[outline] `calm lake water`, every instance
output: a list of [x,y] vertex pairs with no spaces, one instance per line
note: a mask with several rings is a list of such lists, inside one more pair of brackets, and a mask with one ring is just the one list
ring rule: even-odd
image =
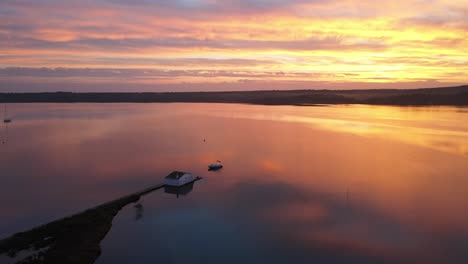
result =
[[[103,253],[96,263],[468,263],[468,108],[440,107],[320,106],[311,107],[222,104],[11,104],[8,109],[14,121],[1,127],[0,164],[0,238],[4,237],[161,182],[162,178],[173,170],[188,171],[205,178],[194,184],[190,193],[178,196],[159,190],[143,197],[141,210],[129,204],[114,218],[113,227],[102,243]],[[207,172],[207,165],[217,160],[223,161],[225,168],[216,172]]]

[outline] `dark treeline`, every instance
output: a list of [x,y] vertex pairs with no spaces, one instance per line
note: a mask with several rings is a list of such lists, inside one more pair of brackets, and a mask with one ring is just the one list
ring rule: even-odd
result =
[[56,103],[76,103],[80,102],[101,103],[116,103],[133,102],[140,103],[163,102],[195,102],[218,103],[240,103],[270,105],[301,105],[324,104],[364,104],[387,105],[456,105],[460,106],[468,105],[468,85],[454,87],[399,90],[395,89],[379,90],[294,90],[217,92],[146,92],[140,93],[136,92],[126,93],[83,93],[61,92],[35,93],[0,93],[0,102],[25,103],[41,102]]

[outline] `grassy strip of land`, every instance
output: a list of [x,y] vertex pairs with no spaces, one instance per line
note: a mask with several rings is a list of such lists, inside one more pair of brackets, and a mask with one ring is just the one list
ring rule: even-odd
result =
[[[100,256],[101,252],[100,243],[111,228],[113,219],[123,207],[139,200],[141,196],[164,187],[164,184],[160,184],[140,191],[97,206],[78,214],[51,222],[24,232],[17,233],[10,237],[0,241],[0,254],[6,254],[11,257],[15,257],[20,252],[24,250],[32,250],[36,252],[17,262],[19,264],[41,263],[54,264],[68,263],[75,264],[88,264],[93,263]],[[202,179],[199,176],[196,180]]]
[[101,253],[100,242],[106,236],[112,225],[112,220],[123,207],[130,203],[138,201],[140,197],[139,195],[131,195],[106,204],[63,219],[57,220],[30,230],[25,232],[18,233],[10,237],[0,241],[0,254],[7,254],[12,257],[22,250],[37,250],[37,252],[18,262],[22,264],[31,263],[48,263],[52,264],[59,263],[93,263]]
[[[35,252],[15,263],[19,264],[60,264],[64,263],[75,264],[89,264],[94,263],[101,253],[100,243],[112,227],[112,222],[114,218],[122,208],[131,203],[137,202],[142,196],[165,187],[165,184],[159,184],[97,206],[78,214],[51,222],[24,232],[19,232],[8,238],[0,240],[0,254],[6,254],[11,257],[16,257],[19,252],[26,250],[31,250]],[[203,178],[196,177],[190,184]]]
[[126,103],[179,102],[222,103],[237,103],[271,105],[303,105],[326,104],[360,104],[383,105],[447,105],[464,106],[468,105],[468,85],[453,87],[400,90],[396,89],[374,90],[303,90],[247,91],[217,92],[169,92],[153,93],[149,92],[139,93],[135,92],[127,93],[79,93],[63,92],[41,93],[0,93],[0,102],[21,103],[32,103],[36,102],[53,103],[76,103],[80,102],[99,103]]

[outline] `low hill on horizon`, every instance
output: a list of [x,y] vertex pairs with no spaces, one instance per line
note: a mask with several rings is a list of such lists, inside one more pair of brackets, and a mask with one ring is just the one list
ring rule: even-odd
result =
[[224,103],[238,103],[272,105],[302,105],[325,104],[361,104],[384,105],[445,105],[468,106],[468,85],[451,87],[411,89],[335,90],[278,90],[244,91],[200,92],[97,92],[88,93],[56,92],[18,93],[0,93],[0,102],[7,103],[77,103],[81,102],[98,103],[117,103],[132,102],[136,103],[179,102]]

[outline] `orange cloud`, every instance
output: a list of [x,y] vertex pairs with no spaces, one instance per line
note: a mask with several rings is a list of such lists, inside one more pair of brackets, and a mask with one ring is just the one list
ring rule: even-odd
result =
[[[273,1],[267,4],[251,0],[235,1],[207,1],[171,2],[154,0],[129,4],[122,1],[86,1],[72,2],[52,1],[38,2],[26,1],[2,1],[0,16],[0,68],[12,67],[37,68],[45,67],[127,69],[166,70],[170,71],[189,70],[200,74],[172,77],[171,83],[203,82],[212,82],[216,76],[219,82],[238,82],[246,79],[256,81],[285,81],[347,83],[354,86],[360,83],[413,83],[417,86],[423,86],[425,81],[458,84],[468,82],[468,56],[468,22],[463,1],[394,1],[376,4],[372,1],[337,1],[333,0],[313,1],[292,0],[288,1]],[[154,85],[161,82],[153,79]]]

